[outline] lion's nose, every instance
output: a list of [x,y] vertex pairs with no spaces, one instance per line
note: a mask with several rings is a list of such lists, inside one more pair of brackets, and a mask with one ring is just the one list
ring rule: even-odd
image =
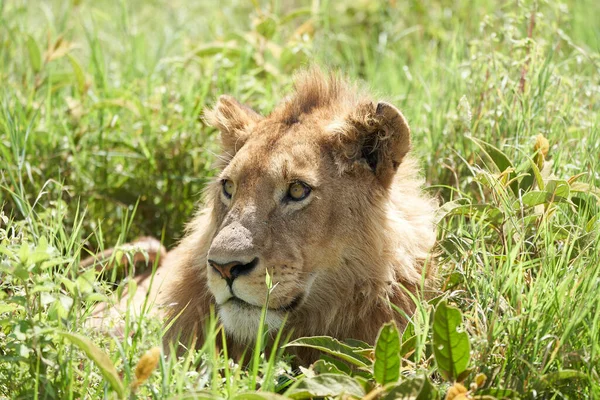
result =
[[245,264],[241,262],[237,261],[226,263],[219,263],[213,260],[208,260],[209,265],[216,271],[221,275],[221,277],[227,281],[230,286],[238,276],[248,274],[255,268],[258,263],[258,258],[254,258],[251,262]]

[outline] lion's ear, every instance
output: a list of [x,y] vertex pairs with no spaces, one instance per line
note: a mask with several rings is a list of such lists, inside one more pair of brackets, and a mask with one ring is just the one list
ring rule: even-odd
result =
[[369,168],[383,185],[388,187],[391,183],[396,172],[404,157],[409,151],[411,146],[410,131],[407,121],[399,110],[391,104],[384,102],[376,103],[367,103],[360,106],[348,116],[341,130],[340,138],[346,157]]
[[221,143],[223,152],[232,156],[241,148],[246,141],[252,129],[263,117],[249,107],[239,102],[231,96],[221,95],[213,109],[205,111],[204,117],[208,124],[215,127],[221,131]]

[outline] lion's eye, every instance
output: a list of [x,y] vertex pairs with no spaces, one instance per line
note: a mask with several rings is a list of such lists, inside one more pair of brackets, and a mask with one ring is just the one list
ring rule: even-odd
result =
[[289,187],[287,195],[288,198],[293,201],[299,201],[305,199],[311,193],[311,188],[307,185],[302,182],[297,181],[291,184]]
[[225,196],[229,199],[232,197],[234,190],[234,182],[228,179],[223,179],[222,182],[223,192]]

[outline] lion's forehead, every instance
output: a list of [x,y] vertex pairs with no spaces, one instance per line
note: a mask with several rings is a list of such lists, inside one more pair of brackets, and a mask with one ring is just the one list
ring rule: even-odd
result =
[[284,181],[304,178],[313,181],[318,179],[318,170],[322,160],[322,147],[317,141],[306,138],[296,139],[287,136],[277,141],[272,141],[260,137],[249,140],[235,156],[226,170],[227,174],[242,180],[273,179]]

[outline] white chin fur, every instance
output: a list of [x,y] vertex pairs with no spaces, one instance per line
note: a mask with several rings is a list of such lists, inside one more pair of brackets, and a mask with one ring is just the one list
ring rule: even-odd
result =
[[[226,332],[241,344],[254,343],[260,322],[261,308],[230,301],[219,307],[219,317],[224,326]],[[283,324],[283,316],[277,311],[267,310],[266,323],[269,331],[277,331]]]

